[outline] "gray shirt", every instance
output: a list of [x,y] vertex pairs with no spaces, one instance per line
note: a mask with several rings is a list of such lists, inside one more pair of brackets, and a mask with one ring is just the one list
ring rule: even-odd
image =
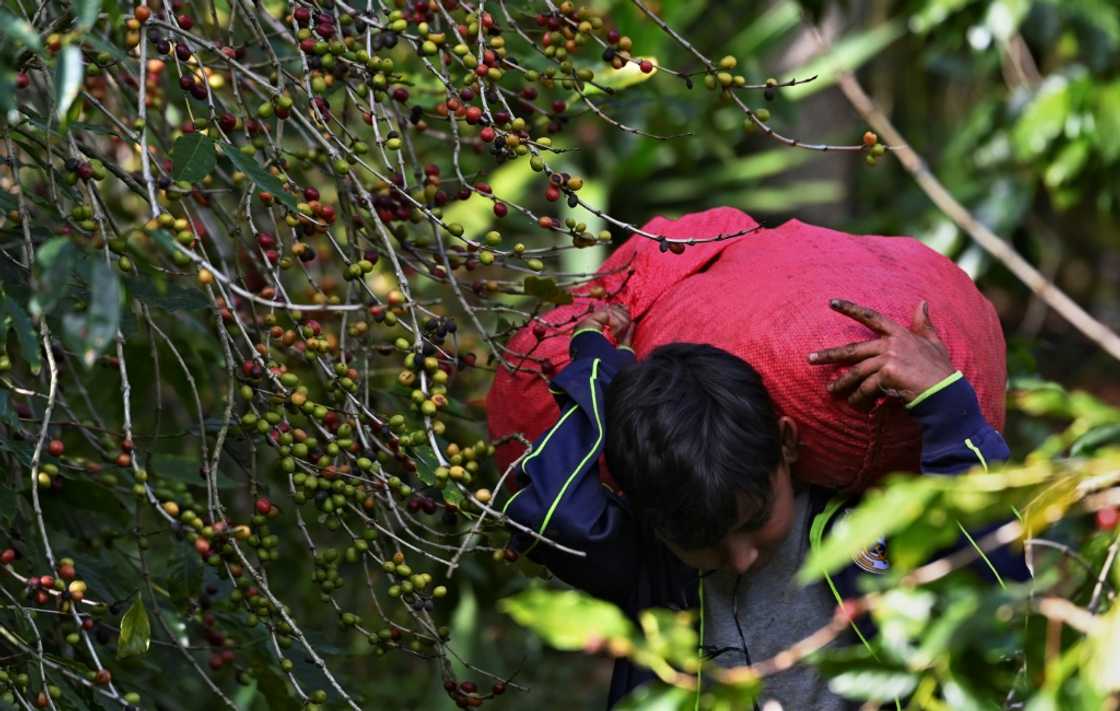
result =
[[[794,520],[790,533],[773,556],[762,568],[748,570],[738,585],[738,615],[751,664],[768,659],[827,624],[831,619],[836,603],[827,587],[819,583],[802,589],[794,578],[809,548],[809,495],[803,491],[794,497]],[[737,576],[732,572],[719,571],[704,578],[704,647],[734,647],[714,659],[719,665],[729,667],[747,664],[733,616],[733,593]],[[787,670],[765,678],[758,704],[759,709],[769,700],[777,700],[785,711],[843,711],[846,701],[828,690],[826,681],[811,666],[799,664]]]

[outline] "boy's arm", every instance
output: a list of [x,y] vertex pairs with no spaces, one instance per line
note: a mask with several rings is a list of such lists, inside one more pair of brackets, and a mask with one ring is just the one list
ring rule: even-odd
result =
[[983,416],[974,389],[960,371],[956,372],[927,390],[905,406],[920,424],[922,433],[921,469],[922,473],[953,474],[963,472],[977,466],[987,469],[990,463],[1008,460],[1010,452],[1003,438]]
[[503,503],[503,511],[508,517],[559,543],[587,554],[582,558],[561,551],[522,532],[515,532],[513,546],[547,567],[563,581],[604,599],[621,602],[632,585],[639,556],[636,526],[624,504],[598,480],[598,464],[606,437],[603,419],[606,387],[618,370],[635,361],[632,350],[613,347],[599,331],[587,329],[576,333],[571,340],[571,362],[550,384],[562,413],[553,427],[535,441],[516,472],[521,488]]

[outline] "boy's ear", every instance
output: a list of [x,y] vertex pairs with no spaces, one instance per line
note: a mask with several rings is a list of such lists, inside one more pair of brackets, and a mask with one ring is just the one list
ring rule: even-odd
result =
[[794,420],[787,416],[781,416],[778,421],[780,442],[782,459],[787,464],[791,464],[797,461],[798,457],[799,442],[798,437],[798,429]]

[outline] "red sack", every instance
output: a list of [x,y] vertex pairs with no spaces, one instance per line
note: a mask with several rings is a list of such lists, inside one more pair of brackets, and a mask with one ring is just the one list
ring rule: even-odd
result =
[[[898,401],[884,399],[869,414],[859,411],[825,390],[840,366],[811,366],[806,359],[811,351],[875,337],[868,328],[829,309],[829,298],[843,298],[875,309],[907,326],[920,299],[928,300],[930,316],[953,361],[975,388],[985,418],[998,429],[1003,427],[1006,368],[1004,339],[995,309],[954,263],[911,237],[855,236],[791,220],[776,228],[688,247],[682,255],[661,252],[656,241],[635,235],[605,261],[595,282],[582,288],[574,303],[548,312],[543,318],[553,325],[540,340],[529,327],[518,332],[507,345],[529,358],[513,362],[534,372],[499,370],[487,398],[488,424],[493,439],[517,431],[534,441],[560,416],[537,359],[546,359],[557,372],[567,364],[568,340],[576,321],[603,302],[586,295],[601,287],[607,300],[625,305],[636,322],[633,346],[639,360],[659,345],[672,342],[707,342],[741,357],[758,370],[779,412],[798,422],[802,449],[793,473],[803,481],[837,489],[860,492],[890,471],[919,469],[920,431]],[[675,221],[657,217],[643,228],[645,232],[674,238],[703,237],[734,233],[756,226],[754,220],[737,209],[724,207],[687,215]],[[524,450],[518,442],[509,442],[496,449],[501,472]]]

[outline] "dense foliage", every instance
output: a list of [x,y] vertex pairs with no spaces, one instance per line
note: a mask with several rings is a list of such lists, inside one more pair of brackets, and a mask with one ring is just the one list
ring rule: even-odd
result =
[[[558,647],[636,657],[665,680],[634,704],[693,705],[695,643],[686,617],[651,610],[638,630],[615,611],[573,593],[551,594],[507,545],[507,527],[490,504],[509,473],[494,470],[479,401],[496,367],[551,373],[552,363],[505,348],[506,337],[570,295],[607,250],[656,213],[732,203],[768,219],[816,213],[848,229],[917,234],[979,278],[1008,324],[1017,413],[1008,435],[1027,465],[950,482],[899,478],[856,513],[860,534],[835,537],[809,571],[832,569],[867,538],[891,533],[898,576],[842,612],[875,615],[883,632],[871,652],[812,657],[850,696],[883,700],[911,694],[914,708],[1100,708],[1116,702],[1120,622],[1115,604],[1118,411],[1089,396],[1034,379],[1039,375],[1109,393],[1109,361],[1047,311],[1047,302],[967,240],[968,227],[932,208],[881,140],[829,88],[860,67],[874,96],[951,192],[1054,281],[1105,320],[1117,311],[1116,164],[1120,159],[1120,12],[1105,2],[1004,0],[840,3],[571,2],[430,0],[393,2],[197,0],[131,4],[118,0],[24,3],[0,4],[0,105],[5,166],[0,167],[0,592],[0,705],[22,708],[326,708],[573,705],[569,669],[592,670],[583,659],[547,666],[539,643],[500,616],[499,607]],[[1023,516],[1001,536],[1039,538],[1040,577],[1034,590],[993,589],[945,568],[920,567],[949,523],[994,520],[1013,503]],[[727,671],[704,703],[736,709],[755,692],[768,667]],[[689,244],[661,239],[666,259]]]

